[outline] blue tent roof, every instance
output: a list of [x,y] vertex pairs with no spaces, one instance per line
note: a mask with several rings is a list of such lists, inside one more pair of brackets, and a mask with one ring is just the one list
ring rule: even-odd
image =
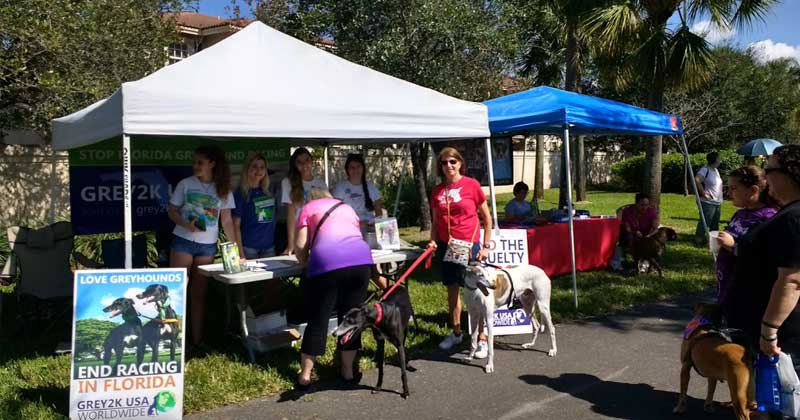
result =
[[532,133],[537,134],[563,134],[563,126],[570,124],[570,134],[597,135],[629,134],[642,135],[679,135],[683,133],[680,116],[660,113],[614,101],[543,86],[521,92],[489,100],[484,102],[488,107],[490,131],[494,134]]

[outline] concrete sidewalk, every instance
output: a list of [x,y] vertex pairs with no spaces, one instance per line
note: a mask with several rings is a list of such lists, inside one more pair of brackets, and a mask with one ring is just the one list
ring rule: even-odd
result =
[[[505,420],[529,418],[552,419],[675,419],[672,409],[677,397],[679,381],[679,350],[682,330],[691,317],[691,304],[697,299],[685,298],[674,302],[651,304],[613,316],[556,325],[558,356],[548,358],[549,336],[540,334],[535,350],[522,350],[520,345],[527,337],[497,337],[494,374],[483,373],[483,361],[463,362],[464,353],[449,355],[442,352],[432,352],[412,361],[418,372],[409,373],[410,398],[404,401],[395,390],[401,389],[399,368],[388,365],[383,386],[389,390],[373,396],[369,388],[376,383],[377,370],[366,372],[359,388],[344,388],[333,382],[319,384],[309,393],[299,398],[293,392],[187,416],[189,420],[214,419],[347,419],[391,420],[396,419],[432,420],[499,419]],[[707,415],[701,410],[707,381],[692,371],[687,412],[681,419],[727,419],[733,417],[730,410],[719,408],[715,415]],[[715,401],[730,401],[727,384],[718,384]]]

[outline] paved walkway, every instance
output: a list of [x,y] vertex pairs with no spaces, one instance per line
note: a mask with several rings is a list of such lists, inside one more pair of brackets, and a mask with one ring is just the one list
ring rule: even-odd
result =
[[[690,306],[694,299],[688,298],[673,302],[647,305],[619,315],[556,325],[559,353],[554,359],[546,356],[550,337],[541,335],[534,351],[522,350],[518,344],[524,341],[523,337],[497,337],[494,374],[484,374],[482,361],[463,363],[464,354],[449,355],[436,351],[411,362],[419,370],[409,374],[410,398],[404,401],[395,391],[401,388],[399,369],[389,365],[383,386],[391,391],[372,395],[368,387],[376,382],[377,370],[366,372],[359,389],[345,389],[332,382],[319,384],[315,391],[297,399],[293,392],[187,416],[189,420],[214,419],[341,419],[398,420],[531,419],[676,419],[671,410],[676,400],[680,369],[678,357],[682,329],[691,317]],[[728,419],[732,413],[720,407],[715,415],[705,415],[701,409],[707,381],[693,372],[688,409],[684,419]],[[716,401],[729,401],[728,387],[721,383],[717,388]]]

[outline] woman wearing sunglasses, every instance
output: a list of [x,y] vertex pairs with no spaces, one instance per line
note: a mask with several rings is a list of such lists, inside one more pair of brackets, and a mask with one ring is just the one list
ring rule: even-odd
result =
[[[447,350],[461,343],[462,337],[460,322],[461,312],[460,287],[464,280],[466,267],[457,263],[444,261],[450,239],[472,243],[472,248],[470,257],[482,261],[488,257],[492,226],[492,221],[486,199],[478,181],[465,175],[466,165],[462,156],[456,148],[446,147],[438,155],[437,175],[444,181],[433,188],[430,201],[433,214],[430,245],[437,249],[437,260],[441,262],[441,281],[448,289],[448,306],[453,332],[440,343],[440,348]],[[486,358],[488,348],[480,324],[481,339],[475,358]],[[480,240],[480,219],[483,220],[484,235],[482,247]]]
[[800,359],[800,311],[797,306],[800,295],[800,145],[786,145],[776,149],[769,159],[765,171],[769,194],[781,208],[772,218],[749,230],[736,244],[737,259],[733,279],[729,293],[730,306],[736,310],[727,310],[729,327],[744,329],[764,354],[771,356],[780,352],[790,353],[796,368]]

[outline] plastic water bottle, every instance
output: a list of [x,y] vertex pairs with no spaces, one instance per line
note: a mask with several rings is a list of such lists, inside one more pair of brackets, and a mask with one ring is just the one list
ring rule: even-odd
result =
[[778,356],[769,357],[759,353],[757,359],[755,369],[755,379],[757,410],[764,412],[781,412],[781,386],[777,368]]

